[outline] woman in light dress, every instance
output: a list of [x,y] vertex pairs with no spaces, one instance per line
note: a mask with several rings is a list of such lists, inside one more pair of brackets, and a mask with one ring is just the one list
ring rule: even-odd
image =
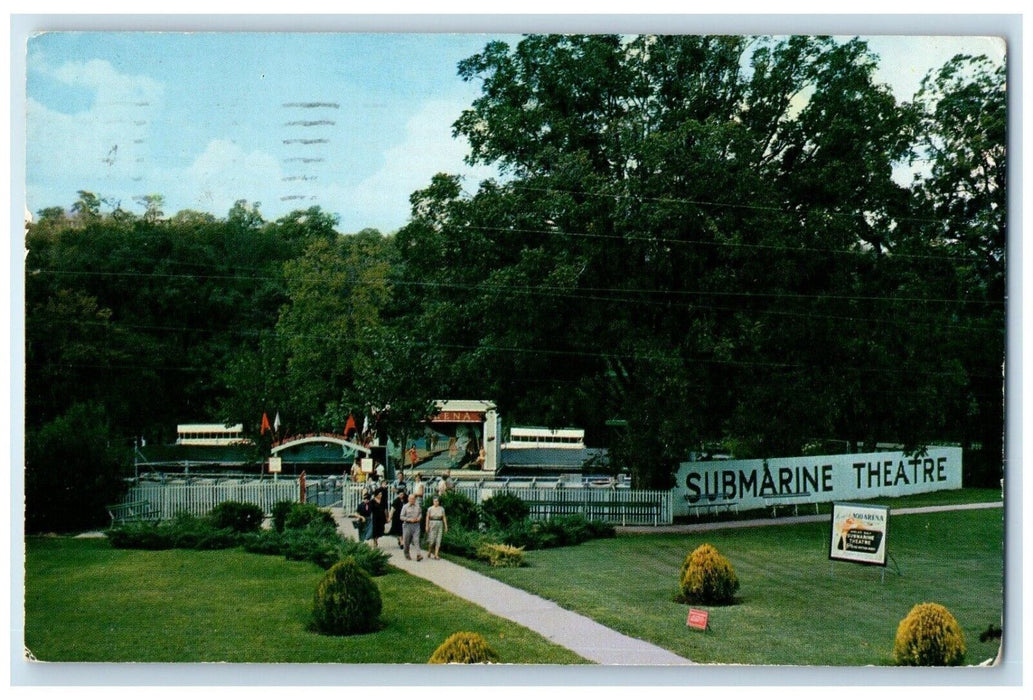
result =
[[443,535],[448,530],[447,519],[444,508],[440,504],[440,498],[435,495],[432,500],[432,505],[427,509],[425,527],[427,534],[427,549],[429,557],[440,560],[440,548]]

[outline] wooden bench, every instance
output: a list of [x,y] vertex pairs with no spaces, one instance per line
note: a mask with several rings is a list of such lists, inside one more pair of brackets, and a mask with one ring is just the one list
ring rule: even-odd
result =
[[652,525],[659,525],[662,512],[662,505],[654,502],[638,503],[617,503],[602,501],[570,501],[534,499],[527,501],[532,517],[545,518],[567,515],[581,515],[589,518],[617,524],[625,525],[629,519],[639,521],[632,524],[646,524],[641,521],[652,521]]
[[[798,515],[798,507],[802,504],[807,505],[812,494],[809,492],[792,492],[794,493],[776,494],[764,498],[765,507],[772,508],[772,517],[777,517],[777,508],[792,506],[794,510],[794,515]],[[818,514],[818,504],[814,502],[815,514]]]
[[152,507],[149,501],[145,500],[140,500],[107,506],[107,510],[112,522],[112,527],[123,524],[134,522],[155,522],[160,519],[160,515],[158,511]]
[[693,503],[689,502],[690,497],[687,493],[684,497],[691,512],[695,513],[697,518],[704,509],[708,514],[712,512],[717,513],[722,507],[727,512],[733,510],[738,514],[738,501],[718,500],[723,498],[723,494],[715,493],[712,494],[702,494],[697,502]]

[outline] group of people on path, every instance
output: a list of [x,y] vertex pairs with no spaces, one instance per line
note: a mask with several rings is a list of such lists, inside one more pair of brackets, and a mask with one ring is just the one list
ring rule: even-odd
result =
[[407,560],[412,558],[411,550],[415,549],[416,560],[420,562],[423,558],[420,544],[421,530],[427,533],[427,552],[429,558],[440,559],[440,549],[442,538],[448,527],[445,510],[441,503],[441,496],[450,488],[446,476],[439,482],[438,494],[433,497],[425,515],[421,505],[427,488],[420,474],[416,474],[410,494],[403,477],[400,473],[395,489],[396,495],[389,508],[387,504],[388,486],[382,479],[373,491],[364,491],[362,500],[355,514],[360,541],[370,541],[374,547],[379,547],[379,538],[384,536],[386,526],[390,521],[390,528],[385,533],[396,538]]

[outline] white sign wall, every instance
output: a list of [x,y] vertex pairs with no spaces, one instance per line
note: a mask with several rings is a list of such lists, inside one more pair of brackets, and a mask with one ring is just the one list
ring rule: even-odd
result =
[[693,507],[707,505],[733,505],[740,509],[761,508],[779,504],[803,504],[866,499],[885,496],[891,497],[962,488],[962,451],[960,447],[929,448],[923,456],[910,456],[902,452],[885,452],[802,457],[774,458],[766,460],[736,460],[681,463],[677,473],[673,496],[674,515],[687,515]]

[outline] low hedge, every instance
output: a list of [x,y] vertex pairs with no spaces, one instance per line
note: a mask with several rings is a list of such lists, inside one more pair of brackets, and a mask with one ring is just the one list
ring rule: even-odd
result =
[[450,522],[450,526],[442,541],[442,551],[469,559],[477,559],[479,550],[486,544],[505,545],[527,551],[577,545],[591,539],[614,537],[616,533],[615,527],[605,523],[590,521],[578,514],[537,521],[524,519],[503,529],[476,530],[454,525]]
[[[231,515],[227,518],[222,516],[217,518],[199,517],[182,513],[170,520],[156,523],[130,523],[110,529],[106,533],[112,546],[116,548],[158,550],[175,548],[205,550],[241,547],[251,553],[280,556],[297,561],[311,561],[326,570],[345,557],[352,557],[360,567],[374,577],[387,573],[389,556],[384,552],[341,536],[330,513],[310,504],[285,503],[274,508],[274,528],[277,514],[283,517],[282,531],[274,529],[255,532],[244,532],[234,528],[254,518],[252,510],[229,506],[220,510]],[[233,527],[217,527],[214,522],[226,522],[227,519],[237,524]],[[238,517],[241,513],[252,513]]]

